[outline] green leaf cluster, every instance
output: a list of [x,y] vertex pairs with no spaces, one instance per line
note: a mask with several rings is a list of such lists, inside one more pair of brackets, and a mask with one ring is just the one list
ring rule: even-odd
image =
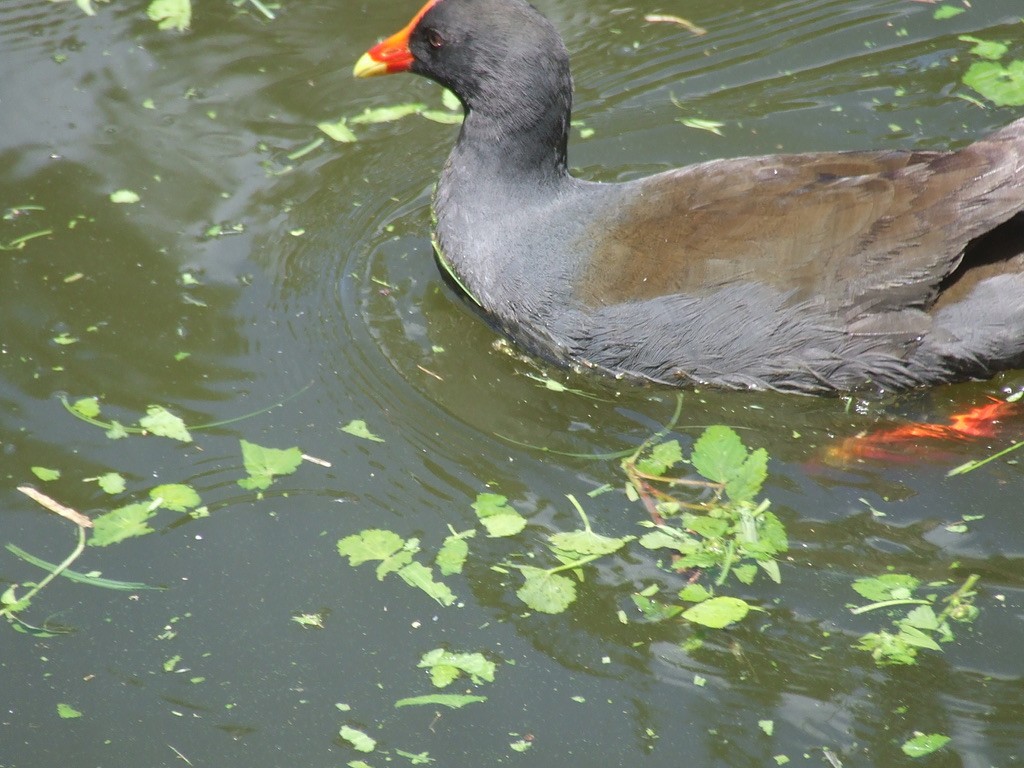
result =
[[647,621],[660,622],[680,616],[688,622],[713,629],[722,629],[740,621],[752,610],[757,610],[743,599],[729,596],[714,596],[704,587],[698,584],[685,586],[678,594],[679,599],[696,604],[686,609],[681,605],[663,602],[654,598],[659,589],[655,584],[631,596],[634,603]]
[[973,602],[976,593],[972,589],[978,577],[970,576],[961,587],[944,600],[946,607],[937,611],[939,599],[935,593],[919,599],[912,596],[919,585],[919,580],[907,574],[885,574],[878,577],[858,579],[852,586],[859,594],[875,602],[851,610],[854,614],[914,606],[892,621],[896,631],[881,630],[862,635],[854,647],[870,652],[877,665],[883,666],[916,664],[919,650],[941,651],[940,643],[948,643],[956,639],[950,621],[965,623],[973,622],[979,612]]
[[390,530],[378,529],[369,529],[340,539],[337,546],[339,555],[348,557],[350,566],[357,566],[367,562],[379,561],[376,571],[378,580],[382,580],[390,573],[396,573],[408,584],[421,590],[442,605],[447,606],[455,602],[456,598],[447,585],[434,579],[432,569],[413,559],[420,550],[419,540],[415,538],[405,539]]
[[[759,568],[778,584],[782,580],[776,557],[789,549],[784,525],[769,508],[771,503],[766,500],[753,504],[766,478],[768,455],[764,449],[748,450],[734,430],[717,424],[706,429],[694,444],[689,462],[704,479],[703,485],[715,490],[714,498],[709,502],[684,504],[693,510],[679,513],[685,502],[658,490],[656,508],[660,514],[674,520],[651,523],[653,530],[640,538],[640,545],[653,550],[666,549],[672,552],[674,569],[720,569],[716,584],[723,584],[731,572],[741,583],[752,584]],[[671,487],[701,485],[701,481],[685,480],[668,477],[666,473],[683,461],[678,442],[673,440],[645,447],[622,463],[630,482],[626,491],[634,498],[651,497],[654,483],[664,483]]]
[[560,565],[545,569],[532,566],[514,565],[524,578],[524,582],[517,592],[517,596],[532,609],[543,613],[556,614],[565,611],[576,599],[576,583],[562,572],[571,571],[579,582],[584,580],[584,572],[582,566],[618,551],[635,537],[607,537],[592,531],[588,517],[576,499],[570,495],[569,499],[582,519],[584,527],[578,530],[547,535],[547,546]]
[[964,34],[958,39],[975,44],[970,53],[982,59],[971,64],[962,79],[963,83],[977,92],[997,106],[1024,106],[1024,60],[1018,59],[1001,62],[1011,48],[1006,42],[985,40]]

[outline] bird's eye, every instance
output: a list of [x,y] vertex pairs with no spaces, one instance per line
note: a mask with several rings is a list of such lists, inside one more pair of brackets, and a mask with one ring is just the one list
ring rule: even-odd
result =
[[431,48],[435,49],[440,49],[445,45],[445,41],[443,37],[436,29],[431,28],[426,30],[425,35],[427,41]]

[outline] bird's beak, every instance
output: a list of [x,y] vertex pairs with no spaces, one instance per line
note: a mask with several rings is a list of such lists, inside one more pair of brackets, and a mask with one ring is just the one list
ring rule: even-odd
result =
[[403,29],[374,46],[360,57],[353,70],[354,77],[367,77],[408,71],[413,63],[414,59],[409,47],[409,38],[421,19],[439,0],[429,0]]

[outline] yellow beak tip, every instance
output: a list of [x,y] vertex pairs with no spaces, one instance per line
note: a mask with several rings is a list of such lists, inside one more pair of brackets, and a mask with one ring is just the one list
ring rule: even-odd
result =
[[386,63],[374,60],[368,53],[364,53],[356,63],[353,70],[353,77],[368,77],[388,74],[388,69]]

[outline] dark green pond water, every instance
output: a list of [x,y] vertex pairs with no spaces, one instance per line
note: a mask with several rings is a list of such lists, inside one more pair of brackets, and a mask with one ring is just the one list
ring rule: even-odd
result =
[[[1024,763],[1024,473],[1011,454],[964,476],[946,477],[949,468],[1005,448],[1024,431],[1021,419],[994,437],[835,466],[823,460],[829,446],[897,417],[943,422],[950,414],[1024,389],[1024,373],[877,402],[709,392],[687,393],[674,435],[688,449],[707,424],[727,424],[771,456],[763,492],[790,535],[778,585],[765,578],[721,588],[763,609],[725,631],[644,619],[630,596],[653,583],[671,597],[691,575],[670,573],[636,543],[585,568],[577,602],[560,615],[532,612],[515,596],[521,577],[502,562],[553,564],[544,537],[580,525],[566,494],[580,498],[596,531],[611,536],[641,533],[646,511],[625,497],[619,459],[591,458],[636,447],[672,417],[676,394],[569,375],[496,348],[497,337],[445,285],[431,256],[429,194],[457,128],[416,117],[355,128],[359,141],[336,144],[316,124],[411,100],[441,108],[440,89],[413,76],[353,81],[351,65],[371,43],[405,24],[418,2],[286,1],[271,21],[250,5],[213,0],[196,4],[191,32],[160,31],[141,2],[114,0],[89,18],[70,2],[3,0],[0,11],[0,210],[0,328],[0,540],[56,564],[76,546],[76,528],[16,490],[26,484],[92,517],[148,497],[159,483],[189,483],[210,511],[206,517],[163,509],[148,522],[154,532],[105,547],[87,547],[73,570],[166,589],[114,591],[57,578],[19,616],[30,625],[74,630],[40,638],[0,621],[0,766],[279,766],[404,765],[425,751],[437,766],[774,766],[1000,766]],[[975,56],[960,35],[1010,42],[1012,57],[1024,58],[1021,0],[980,0],[952,19],[935,20],[933,5],[900,0],[730,1],[626,7],[603,1],[540,0],[571,50],[578,94],[571,162],[586,178],[619,179],[719,156],[828,149],[959,146],[1023,114],[993,107],[960,82]],[[979,617],[939,651],[922,650],[917,665],[880,668],[854,645],[863,633],[893,628],[884,610],[852,615],[853,580],[890,571],[936,582],[939,597],[977,573]],[[446,608],[392,574],[378,582],[373,563],[353,568],[337,554],[337,540],[372,527],[419,539],[427,565],[449,531],[480,527],[471,504],[484,491],[503,494],[530,521],[524,532],[505,540],[476,534],[464,574],[444,578],[459,600]],[[475,686],[464,678],[445,691],[488,697],[461,710],[393,706],[398,699],[435,692],[418,660],[436,647],[484,654],[498,665],[494,682]],[[150,404],[163,406],[198,428],[191,444],[140,434],[117,440],[64,410],[61,398],[99,397],[103,419],[135,425]],[[316,456],[262,493],[247,489],[239,439]],[[41,579],[46,572],[1,549],[0,590]],[[915,761],[899,748],[917,732],[950,736],[944,749]],[[338,736],[345,725],[374,737],[376,750],[362,755]],[[643,14],[676,13],[707,29],[703,37]],[[87,479],[120,472],[127,489],[111,496]],[[679,117],[721,121],[722,135],[683,126]],[[381,443],[340,430],[361,419]],[[125,188],[139,194],[136,204],[114,204],[109,194]],[[292,616],[320,613],[323,629],[303,628]],[[546,374],[577,391],[555,392],[536,380]],[[43,483],[31,468],[59,469],[60,478]],[[962,533],[947,526],[973,515]],[[58,704],[82,714],[62,719]]]

